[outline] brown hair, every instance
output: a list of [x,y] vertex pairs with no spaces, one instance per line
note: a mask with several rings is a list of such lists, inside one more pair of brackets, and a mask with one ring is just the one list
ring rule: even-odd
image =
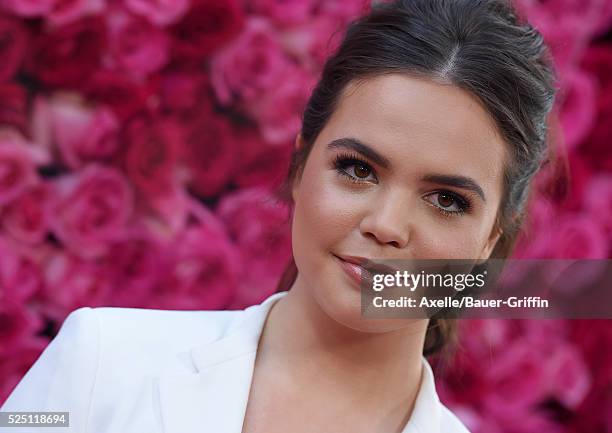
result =
[[[388,3],[375,4],[370,12],[350,24],[338,49],[327,61],[303,113],[301,135],[305,144],[302,149],[294,149],[287,177],[277,193],[282,200],[292,204],[291,191],[294,180],[300,176],[314,142],[333,112],[345,87],[350,81],[388,73],[401,73],[451,83],[476,96],[491,115],[510,150],[511,160],[504,169],[504,188],[502,201],[495,224],[502,232],[490,258],[506,259],[512,252],[525,217],[532,178],[551,155],[547,138],[548,127],[547,118],[554,104],[556,78],[549,52],[540,33],[528,23],[520,20],[510,2],[502,0],[396,0]],[[425,356],[439,352],[444,347],[455,346],[456,332],[453,319],[434,318],[429,321],[423,352]],[[277,291],[289,290],[298,275],[293,258],[278,282]]]

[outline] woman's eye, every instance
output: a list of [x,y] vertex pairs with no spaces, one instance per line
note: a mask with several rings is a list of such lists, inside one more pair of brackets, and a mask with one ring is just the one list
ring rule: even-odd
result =
[[[377,180],[373,174],[373,171],[369,164],[354,158],[348,158],[338,157],[335,162],[334,165],[338,173],[349,178],[349,180],[356,182],[373,181]],[[374,178],[370,178],[371,175]]]
[[469,202],[458,195],[453,193],[442,191],[438,191],[427,196],[427,201],[431,203],[446,215],[461,214],[465,212],[469,209]]

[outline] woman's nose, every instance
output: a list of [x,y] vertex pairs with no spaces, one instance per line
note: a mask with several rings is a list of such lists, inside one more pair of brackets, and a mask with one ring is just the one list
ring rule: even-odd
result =
[[378,242],[382,244],[389,244],[397,248],[404,248],[409,241],[411,220],[410,213],[412,212],[408,207],[407,199],[401,200],[396,196],[392,198],[390,193],[385,199],[379,202],[373,202],[372,206],[367,214],[363,219],[360,226],[363,236],[374,238]]

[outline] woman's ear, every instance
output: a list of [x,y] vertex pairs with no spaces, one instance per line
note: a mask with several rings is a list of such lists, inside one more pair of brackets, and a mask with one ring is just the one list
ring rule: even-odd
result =
[[296,151],[298,151],[301,149],[302,149],[304,142],[303,144],[303,139],[301,135],[301,133],[298,133],[295,140],[294,146]]
[[496,224],[491,233],[480,255],[478,263],[481,264],[487,261],[496,245],[503,232]]
[[[301,173],[296,173],[294,179],[292,180],[291,193],[292,198],[294,203],[295,203],[296,199],[296,190],[299,185],[301,175],[299,174]],[[295,140],[294,145],[294,151],[297,152],[303,149],[304,143],[301,133],[298,133]]]

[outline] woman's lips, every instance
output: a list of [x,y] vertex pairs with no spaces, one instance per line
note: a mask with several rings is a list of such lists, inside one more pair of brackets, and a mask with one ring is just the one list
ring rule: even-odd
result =
[[365,281],[371,280],[372,278],[371,274],[363,268],[355,264],[347,262],[338,257],[334,255],[343,270],[347,275],[350,279],[356,283],[358,287],[361,287],[362,280]]

